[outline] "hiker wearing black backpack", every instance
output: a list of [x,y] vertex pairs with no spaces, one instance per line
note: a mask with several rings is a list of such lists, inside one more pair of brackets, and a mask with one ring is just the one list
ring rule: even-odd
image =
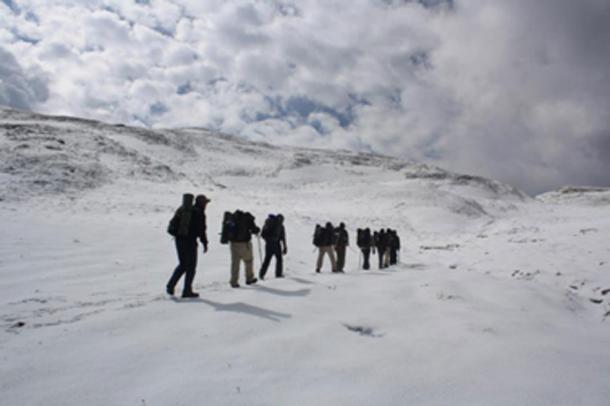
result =
[[318,249],[318,256],[316,268],[316,272],[320,274],[324,255],[328,255],[331,262],[332,272],[337,272],[337,268],[334,249],[335,237],[335,229],[329,221],[324,228],[318,225],[317,224],[314,234],[313,243]]
[[335,231],[335,249],[337,256],[337,272],[344,272],[346,254],[346,250],[349,245],[349,236],[347,230],[345,229],[345,225],[342,221],[339,226]]
[[389,265],[396,265],[398,261],[397,255],[400,248],[400,239],[398,235],[396,230],[392,230],[388,229],[388,236],[389,258]]
[[370,260],[371,248],[374,253],[375,247],[373,243],[373,237],[372,239],[370,228],[364,229],[358,229],[357,240],[357,244],[361,251],[363,256],[363,270],[370,270]]
[[377,250],[379,261],[379,269],[383,269],[383,268],[387,267],[386,255],[387,247],[387,234],[385,230],[381,229],[378,233],[375,241],[375,245]]
[[284,218],[282,214],[274,215],[270,214],[264,224],[261,235],[265,241],[265,257],[259,272],[259,279],[264,280],[268,267],[273,256],[275,256],[276,262],[275,274],[276,278],[283,278],[283,264],[282,255],[287,254],[287,249],[285,233],[285,229],[283,224]]
[[239,288],[239,272],[241,260],[245,263],[246,283],[248,285],[254,284],[258,281],[254,274],[253,267],[253,252],[251,238],[252,234],[257,234],[261,231],[255,223],[255,218],[251,213],[238,210],[233,213],[227,212],[224,214],[221,236],[221,243],[225,244],[229,242],[231,254],[231,272],[230,285],[234,288]]
[[168,226],[168,233],[174,237],[179,262],[166,286],[166,292],[170,295],[174,295],[175,287],[181,277],[185,275],[182,298],[194,298],[199,297],[199,294],[193,291],[192,286],[196,271],[197,259],[197,239],[199,239],[203,245],[203,252],[206,253],[208,249],[208,242],[206,234],[206,222],[205,209],[209,200],[205,195],[198,195],[193,206],[193,195],[188,193],[183,195],[183,199],[182,206],[177,209]]

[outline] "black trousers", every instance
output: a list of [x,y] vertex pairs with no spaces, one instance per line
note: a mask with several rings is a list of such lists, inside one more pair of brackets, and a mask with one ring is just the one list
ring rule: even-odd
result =
[[397,264],[397,249],[395,248],[390,248],[390,257],[389,261],[391,265],[393,265]]
[[367,270],[370,269],[370,257],[371,249],[369,248],[361,248],[361,251],[363,255],[364,260],[363,261],[363,269]]
[[280,242],[267,241],[265,245],[265,257],[259,273],[260,278],[264,278],[268,268],[271,260],[275,255],[276,261],[275,277],[279,277],[283,276],[283,266],[282,251]]
[[377,249],[379,260],[379,269],[385,268],[384,263],[384,257],[386,249],[386,247],[384,246],[378,246]]
[[344,245],[338,245],[336,246],[335,247],[335,251],[337,255],[337,271],[341,272],[344,271],[346,254],[346,248],[348,248]]
[[185,274],[183,294],[192,292],[192,284],[195,276],[197,261],[197,243],[196,239],[190,239],[176,238],[175,241],[179,263],[175,269],[167,285],[167,286],[173,290],[181,277]]

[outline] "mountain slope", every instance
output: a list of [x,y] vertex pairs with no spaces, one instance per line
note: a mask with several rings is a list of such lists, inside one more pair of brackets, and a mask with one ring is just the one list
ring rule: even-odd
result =
[[[561,191],[531,199],[508,185],[478,177],[454,174],[436,167],[380,156],[273,146],[197,129],[151,131],[88,121],[3,110],[0,119],[0,219],[3,231],[0,235],[0,388],[3,404],[127,405],[272,405],[469,404],[606,405],[610,393],[605,372],[610,368],[610,253],[606,239],[610,232],[610,207],[601,199],[608,191],[580,190],[576,200]],[[260,225],[268,213],[282,212],[286,218],[289,251],[285,259],[287,277],[237,289],[229,288],[229,253],[218,237],[223,211],[237,208],[251,210]],[[210,251],[200,255],[195,285],[201,300],[171,300],[163,290],[175,263],[174,246],[164,229],[184,190],[206,194],[213,199],[207,211]],[[361,271],[354,243],[356,227],[396,227],[402,239],[401,264],[386,270]],[[311,236],[315,223],[346,221],[351,238],[345,275],[331,274],[325,262],[322,274],[315,274]],[[255,267],[260,264],[258,241],[254,239]]]

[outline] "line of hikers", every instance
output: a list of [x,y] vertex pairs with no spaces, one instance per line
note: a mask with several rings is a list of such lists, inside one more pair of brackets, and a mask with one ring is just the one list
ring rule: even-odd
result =
[[[379,269],[387,268],[388,266],[397,264],[398,260],[398,254],[400,250],[400,239],[396,231],[391,229],[382,229],[371,234],[370,228],[360,229],[357,230],[357,244],[362,254],[364,260],[362,266],[364,270],[370,270],[370,255],[377,253],[379,261]],[[316,272],[320,273],[325,255],[329,257],[331,264],[332,272],[344,273],[346,250],[349,245],[349,235],[342,221],[337,229],[328,221],[324,227],[317,224],[314,232],[313,241],[314,246],[318,247],[318,257],[316,267]]]
[[[237,209],[235,212],[224,212],[220,242],[229,245],[231,254],[231,271],[230,286],[239,289],[239,272],[241,261],[245,264],[246,285],[256,284],[259,279],[264,280],[271,261],[275,256],[275,278],[283,278],[283,255],[287,254],[286,234],[283,214],[270,214],[265,221],[262,230],[256,225],[254,215]],[[182,204],[175,212],[168,225],[167,232],[174,237],[179,262],[166,286],[166,292],[170,295],[174,295],[175,288],[180,278],[185,277],[182,298],[195,298],[200,295],[191,289],[196,271],[198,238],[205,254],[208,250],[207,228],[205,210],[210,199],[205,196],[186,193],[182,199]],[[317,224],[314,232],[313,243],[319,250],[316,271],[320,273],[324,255],[329,255],[333,272],[344,272],[346,250],[349,245],[349,236],[343,222],[336,229],[329,221],[324,228]],[[397,263],[397,254],[400,249],[400,240],[395,230],[383,229],[371,235],[370,229],[358,229],[357,244],[364,257],[363,269],[370,269],[369,261],[371,253],[378,252],[380,269]],[[258,237],[259,232],[265,242],[265,256],[260,268],[257,279],[254,273],[252,234]]]

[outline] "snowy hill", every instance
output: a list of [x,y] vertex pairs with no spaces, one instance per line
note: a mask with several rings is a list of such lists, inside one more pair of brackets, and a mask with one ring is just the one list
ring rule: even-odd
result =
[[[0,302],[0,386],[5,404],[110,405],[272,405],[469,404],[606,405],[610,394],[606,373],[610,366],[610,190],[571,187],[532,198],[509,185],[475,176],[455,174],[433,166],[378,155],[268,145],[199,129],[147,130],[66,117],[54,117],[0,109],[0,283],[2,295]],[[268,213],[282,212],[287,219],[288,247],[285,279],[269,279],[253,287],[229,288],[229,251],[217,242],[222,212],[238,208],[250,210],[261,224]],[[358,252],[349,250],[346,275],[313,272],[315,257],[310,239],[315,223],[345,221],[353,246],[356,227],[396,227],[402,239],[401,264],[388,270],[360,271]],[[164,229],[184,190],[211,196],[208,212],[209,253],[200,256],[196,284],[201,300],[172,300],[162,292],[175,262],[174,248]],[[257,243],[255,266],[260,264]]]

